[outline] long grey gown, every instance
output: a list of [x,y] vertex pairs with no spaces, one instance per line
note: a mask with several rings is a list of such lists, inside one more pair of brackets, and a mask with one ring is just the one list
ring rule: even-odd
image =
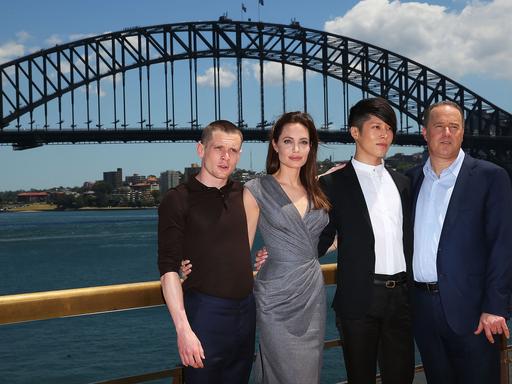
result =
[[259,346],[255,366],[255,382],[273,384],[310,384],[319,383],[325,330],[326,304],[325,289],[317,252],[317,245],[320,233],[329,221],[326,211],[308,209],[303,218],[274,177],[267,175],[253,180],[245,184],[256,200],[260,209],[258,226],[268,252],[268,258],[256,276],[254,287],[257,311],[257,326],[259,330]]

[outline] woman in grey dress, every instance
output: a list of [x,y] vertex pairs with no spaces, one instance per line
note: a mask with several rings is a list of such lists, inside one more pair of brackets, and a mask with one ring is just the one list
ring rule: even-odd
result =
[[319,235],[328,222],[329,203],[316,181],[316,158],[318,139],[315,126],[309,115],[299,112],[291,112],[283,115],[275,124],[272,130],[267,157],[267,175],[250,181],[244,187],[244,206],[246,211],[250,244],[252,248],[257,225],[261,233],[268,252],[268,257],[255,278],[254,291],[257,308],[257,324],[260,344],[255,365],[255,383],[283,384],[300,383],[308,384],[319,383],[324,339],[326,308],[324,284],[317,253],[317,244]]

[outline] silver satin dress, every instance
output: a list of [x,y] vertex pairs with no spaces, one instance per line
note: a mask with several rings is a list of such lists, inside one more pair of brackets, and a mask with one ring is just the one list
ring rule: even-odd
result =
[[326,309],[325,287],[318,258],[317,245],[320,233],[328,222],[328,214],[323,210],[308,209],[303,218],[274,177],[267,175],[253,180],[245,184],[256,200],[260,209],[258,226],[268,252],[268,258],[255,278],[254,289],[257,311],[257,325],[259,332],[259,345],[255,365],[255,383],[282,384],[312,384],[320,382],[325,329]]

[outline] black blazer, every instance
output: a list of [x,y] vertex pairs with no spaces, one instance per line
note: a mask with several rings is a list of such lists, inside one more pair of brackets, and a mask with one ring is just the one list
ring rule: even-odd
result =
[[[351,161],[344,168],[319,178],[322,187],[332,205],[329,215],[330,221],[320,236],[318,248],[320,256],[324,254],[332,243],[336,234],[338,234],[337,281],[337,287],[332,306],[340,318],[353,319],[360,318],[368,311],[371,300],[375,263],[374,245],[375,241],[370,218],[362,190]],[[411,218],[410,181],[406,176],[387,168],[400,194],[403,213],[403,248],[405,257],[408,279],[412,282],[412,263],[413,239]]]

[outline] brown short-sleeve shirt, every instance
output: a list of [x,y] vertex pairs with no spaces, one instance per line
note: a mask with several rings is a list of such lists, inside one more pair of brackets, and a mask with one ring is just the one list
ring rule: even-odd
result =
[[252,292],[253,280],[245,212],[242,197],[243,188],[241,184],[230,181],[221,189],[205,186],[195,178],[170,190],[160,204],[158,226],[158,265],[161,276],[170,271],[179,272],[182,260],[189,259],[192,263],[192,272],[183,284],[184,290],[191,289],[217,297],[237,299],[243,298]]

